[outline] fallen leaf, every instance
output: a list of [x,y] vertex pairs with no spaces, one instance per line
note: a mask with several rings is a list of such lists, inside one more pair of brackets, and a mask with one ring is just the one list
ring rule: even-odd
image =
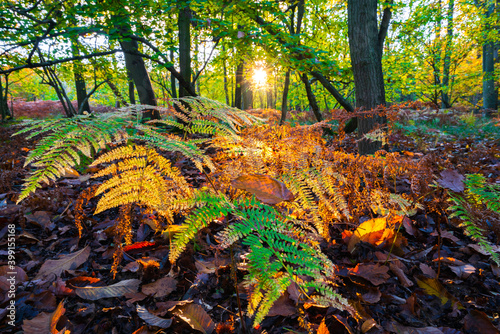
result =
[[325,318],[323,318],[316,332],[316,334],[330,334],[330,333],[325,323]]
[[371,219],[360,224],[351,237],[348,244],[348,251],[352,252],[356,244],[362,241],[369,243],[376,246],[386,239],[383,239],[387,224],[386,217]]
[[90,254],[90,247],[88,246],[83,249],[79,251],[69,254],[61,256],[58,260],[48,260],[43,264],[38,273],[35,279],[41,279],[51,281],[55,280],[58,277],[66,270],[73,270],[77,268],[81,265],[86,262]]
[[16,266],[12,269],[7,265],[3,266],[0,266],[0,276],[3,276],[9,278],[15,277],[15,281],[16,285],[20,283],[22,283],[28,280],[28,277],[25,271],[20,267]]
[[500,331],[494,327],[489,318],[485,313],[477,310],[471,310],[469,314],[465,316],[464,321],[464,328],[468,333],[493,334],[499,334]]
[[161,318],[152,314],[145,309],[145,308],[138,305],[135,307],[140,318],[144,320],[148,325],[154,326],[162,328],[169,328],[173,322],[172,319],[167,319]]
[[418,286],[424,289],[427,294],[437,296],[441,301],[442,305],[446,304],[450,300],[454,306],[455,304],[459,310],[464,308],[456,298],[451,295],[441,283],[437,280],[433,278],[423,277],[425,276],[421,276],[417,278],[417,282]]
[[83,287],[91,285],[95,286],[96,285],[101,281],[99,278],[83,276],[79,276],[79,277],[72,278],[66,281],[66,285],[72,288]]
[[55,224],[51,222],[51,213],[46,211],[37,211],[32,214],[26,215],[25,217],[27,221],[27,222],[32,223],[39,226],[47,229],[51,231],[55,228]]
[[441,178],[440,178],[436,181],[444,188],[451,190],[455,192],[460,192],[464,191],[464,184],[463,180],[465,179],[463,175],[459,174],[456,170],[448,169],[444,169],[440,174]]
[[79,178],[80,176],[78,172],[74,169],[70,167],[66,167],[64,170],[63,175],[62,173],[61,177],[66,178]]
[[167,296],[172,292],[176,290],[177,280],[171,277],[164,277],[154,282],[143,286],[142,287],[142,293],[159,298]]
[[53,313],[49,313],[43,312],[38,315],[34,318],[30,320],[24,320],[22,327],[25,334],[41,334],[43,333],[58,334],[59,332],[56,328],[58,322],[61,317],[65,312],[64,301],[61,301],[56,309]]
[[288,293],[286,292],[285,292],[275,301],[268,314],[266,315],[270,317],[278,315],[286,317],[295,314],[297,311],[296,307],[293,304]]
[[362,277],[369,281],[373,284],[377,286],[381,284],[386,282],[390,277],[387,272],[388,272],[389,268],[385,266],[382,266],[378,264],[359,264],[354,268],[349,270],[350,274]]
[[427,264],[421,263],[419,266],[421,270],[424,274],[425,275],[431,278],[435,278],[437,275],[437,273],[429,266]]
[[286,186],[285,184],[267,175],[255,174],[250,175],[243,175],[232,181],[232,186],[237,189],[245,190],[253,194],[259,200],[266,204],[273,205],[285,201],[294,201],[294,196]]
[[387,323],[383,328],[392,333],[413,334],[444,334],[440,329],[433,327],[424,327],[420,328],[414,327],[404,326],[394,321],[389,322],[391,323]]
[[[470,244],[467,246],[473,249],[479,253],[483,255],[490,256],[491,254],[485,249],[481,246],[477,244]],[[493,252],[500,253],[500,246],[496,245],[490,245],[492,249]]]
[[361,294],[363,301],[373,304],[379,302],[382,295],[382,294],[379,289],[380,288],[374,287],[370,287],[369,289],[368,287],[368,292]]
[[211,318],[203,308],[197,304],[191,303],[176,308],[172,312],[187,323],[194,329],[206,334],[211,334],[215,328],[215,324]]
[[441,257],[433,260],[433,262],[437,262],[441,261],[442,263],[451,265],[460,266],[466,265],[467,264],[457,259],[450,257]]
[[75,291],[78,296],[84,299],[91,300],[96,300],[104,298],[119,297],[123,296],[128,293],[132,293],[137,292],[140,280],[136,279],[130,279],[128,280],[124,280],[112,285],[101,287],[85,287],[75,288]]
[[406,276],[403,270],[396,265],[392,263],[389,263],[390,270],[398,277],[398,279],[404,287],[410,287],[414,285],[412,281]]
[[449,268],[461,279],[465,279],[471,275],[471,274],[475,273],[476,269],[474,266],[467,264],[468,265],[456,266],[450,266]]

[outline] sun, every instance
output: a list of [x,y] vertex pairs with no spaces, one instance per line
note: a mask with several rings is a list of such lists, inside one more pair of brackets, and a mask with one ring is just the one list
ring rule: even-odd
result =
[[267,82],[267,73],[264,67],[259,67],[255,69],[254,69],[252,77],[253,85],[258,89],[263,88],[266,86]]

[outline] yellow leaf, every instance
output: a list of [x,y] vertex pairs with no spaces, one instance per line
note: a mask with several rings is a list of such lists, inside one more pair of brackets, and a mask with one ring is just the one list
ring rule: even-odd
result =
[[457,305],[457,309],[465,309],[456,298],[450,294],[442,284],[436,279],[422,276],[417,277],[417,283],[419,287],[423,288],[427,294],[437,296],[441,301],[443,305],[447,303],[450,299],[452,304]]
[[259,200],[266,204],[273,205],[283,201],[294,201],[294,196],[286,186],[285,184],[267,175],[254,174],[252,175],[243,175],[232,181],[232,186],[237,189],[245,190],[253,194]]
[[386,217],[371,219],[359,225],[352,236],[349,241],[348,248],[349,253],[354,249],[355,245],[361,241],[370,242],[370,239],[379,239],[382,237],[387,224],[386,221]]

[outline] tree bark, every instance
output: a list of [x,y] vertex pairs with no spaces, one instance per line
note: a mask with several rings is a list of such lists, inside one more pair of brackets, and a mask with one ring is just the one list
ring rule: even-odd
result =
[[[253,109],[253,93],[249,80],[244,76],[243,75],[242,82],[242,109],[244,110]],[[244,70],[245,74],[247,71],[247,69],[245,61],[243,65]]]
[[1,76],[0,79],[0,103],[1,121],[4,122],[4,121],[7,116],[11,116],[11,114],[8,107],[8,75],[5,75],[5,89],[3,88]]
[[[180,73],[183,78],[191,87],[194,90],[191,83],[191,52],[190,50],[191,46],[190,29],[191,11],[189,5],[185,1],[180,5],[178,18],[179,40],[179,57]],[[179,97],[192,96],[184,87],[180,86],[179,89]]]
[[[78,110],[82,110],[82,112],[90,112],[90,108],[89,103],[87,98],[86,100],[87,94],[86,85],[83,73],[84,73],[84,68],[80,60],[73,60],[73,69],[75,84],[77,98]],[[71,39],[71,43],[72,53],[75,57],[79,56],[79,42],[77,37]]]
[[225,100],[227,105],[231,104],[230,103],[229,100],[228,81],[227,71],[226,60],[225,55],[226,57],[226,50],[224,45],[222,45],[223,55],[224,53],[223,66],[223,79],[225,96]]
[[[172,96],[172,98],[177,98],[177,93],[176,80],[173,74],[171,72],[170,75],[170,81]],[[174,53],[173,49],[170,49],[170,60],[173,65],[174,63]]]
[[302,73],[301,76],[301,80],[303,83],[306,89],[307,96],[309,103],[310,106],[318,122],[321,122],[323,119],[318,105],[310,83],[306,73]]
[[241,59],[237,66],[236,71],[235,78],[236,76],[235,83],[235,88],[234,107],[241,109],[243,109],[242,98],[243,74],[244,75],[243,70],[244,72],[244,65],[242,60]]
[[[485,110],[485,115],[489,117],[492,115],[492,111],[497,109],[498,105],[498,90],[495,86],[494,68],[495,62],[495,55],[496,51],[494,43],[487,36],[492,25],[487,22],[483,27],[483,32],[485,39],[483,46],[483,60],[482,64],[483,70],[483,107]],[[485,19],[487,20],[491,18],[495,11],[495,3],[492,1],[486,1],[485,6]]]
[[[156,106],[157,104],[156,98],[149,75],[145,66],[144,60],[141,56],[134,54],[138,52],[138,42],[134,40],[125,41],[127,40],[121,40],[120,44],[124,52],[126,67],[130,74],[133,83],[136,87],[140,103],[146,105]],[[148,119],[159,119],[160,117],[158,110],[148,110],[143,114],[143,118]],[[131,99],[131,103],[136,102]]]
[[[381,59],[379,33],[377,25],[377,0],[348,0],[348,31],[351,62],[354,76],[356,103],[356,107],[368,110],[375,108],[379,105],[385,105],[385,94]],[[359,154],[373,154],[382,147],[381,141],[373,141],[361,138],[377,126],[387,123],[384,117],[374,116],[372,117],[361,117],[358,121],[358,136],[362,139],[358,141],[358,148]]]
[[449,86],[450,80],[450,75],[451,51],[453,36],[453,26],[454,0],[449,0],[449,3],[447,15],[447,33],[445,45],[445,54],[443,66],[443,76],[441,89],[442,105],[443,109],[451,107],[449,92],[450,92]]

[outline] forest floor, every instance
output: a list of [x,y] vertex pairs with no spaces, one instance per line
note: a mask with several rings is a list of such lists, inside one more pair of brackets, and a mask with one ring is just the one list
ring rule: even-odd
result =
[[[110,271],[114,253],[113,232],[117,212],[92,216],[97,201],[91,200],[87,206],[76,208],[77,199],[81,192],[98,181],[89,178],[88,171],[69,173],[55,183],[47,184],[18,205],[14,203],[30,170],[22,165],[28,153],[35,146],[36,140],[26,141],[24,136],[10,136],[20,128],[3,125],[0,137],[0,333],[59,333],[98,333],[242,333],[229,252],[216,252],[211,245],[212,237],[221,227],[212,223],[181,256],[173,269],[168,260],[169,244],[167,236],[155,232],[151,217],[141,216],[133,221],[134,244],[126,249],[116,278]],[[474,241],[443,212],[426,212],[421,210],[411,217],[404,217],[398,228],[405,242],[396,255],[388,241],[373,244],[369,241],[362,243],[356,252],[350,251],[349,238],[357,227],[347,224],[335,225],[330,242],[323,242],[322,249],[337,266],[338,292],[349,301],[356,314],[299,302],[297,287],[290,286],[274,305],[265,320],[256,329],[247,315],[247,290],[240,284],[245,274],[245,268],[239,267],[236,273],[247,333],[308,333],[300,324],[305,321],[312,332],[337,334],[346,333],[430,333],[435,334],[484,333],[500,333],[500,269]],[[481,173],[493,184],[500,184],[500,146],[498,122],[490,122],[488,130],[474,128],[474,116],[464,112],[445,113],[432,110],[406,110],[402,116],[406,121],[392,130],[390,147],[416,159],[431,154],[439,157],[459,175]],[[25,117],[40,117],[46,115],[50,102],[16,104],[14,114]],[[100,287],[120,297],[94,299],[80,292],[84,286]],[[348,135],[334,147],[355,154],[355,137]],[[74,221],[78,213],[88,216],[80,239]],[[194,169],[181,171],[188,178],[196,178],[199,185],[207,180]],[[7,260],[11,245],[15,250],[15,269],[10,268]],[[430,178],[443,180],[447,177],[437,167]],[[492,228],[489,238],[494,243],[500,240]],[[15,312],[9,302],[15,294]],[[492,220],[490,224],[500,224],[500,220]],[[9,280],[14,270],[15,282]],[[8,227],[15,223],[15,232]]]

